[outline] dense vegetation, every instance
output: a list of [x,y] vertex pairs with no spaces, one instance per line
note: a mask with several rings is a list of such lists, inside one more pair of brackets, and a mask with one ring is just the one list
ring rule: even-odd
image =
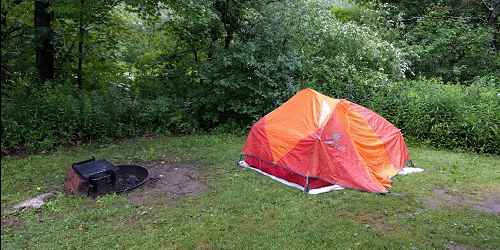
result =
[[312,87],[330,96],[349,99],[373,109],[401,128],[406,135],[440,147],[467,148],[481,152],[500,153],[500,106],[499,1],[336,1],[304,0],[279,1],[249,0],[156,1],[120,0],[96,1],[2,0],[1,21],[1,85],[2,153],[20,150],[44,150],[60,145],[113,138],[121,138],[151,133],[188,133],[213,130],[240,131],[277,106],[302,87]]

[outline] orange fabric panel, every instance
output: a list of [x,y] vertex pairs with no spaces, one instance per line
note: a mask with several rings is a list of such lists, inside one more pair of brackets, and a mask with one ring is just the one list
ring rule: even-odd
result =
[[346,187],[358,189],[373,192],[385,192],[386,188],[380,184],[378,180],[373,177],[363,158],[358,154],[355,140],[351,135],[349,112],[349,106],[345,104],[346,100],[341,100],[337,106],[331,119],[325,127],[322,137],[322,143],[326,152],[327,164],[328,168],[323,167],[319,174],[323,176],[333,183]]
[[296,146],[299,141],[307,137],[325,124],[328,120],[332,112],[337,101],[321,94],[311,89],[304,89],[298,93],[278,108],[264,117],[266,120],[266,132],[268,139],[270,148],[274,162],[278,162],[282,157]]
[[349,110],[347,105],[337,105],[328,123],[306,138],[299,141],[293,149],[280,159],[277,165],[285,166],[294,172],[304,176],[308,176],[318,178],[327,182],[341,185],[346,187],[374,192],[385,192],[386,188],[380,182],[377,178],[373,177],[372,170],[366,166],[365,162],[359,155],[352,139],[349,134],[348,128],[349,120],[348,116]]
[[354,110],[350,107],[351,103],[347,101],[343,101],[342,104],[348,106],[349,111],[346,115],[348,120],[348,132],[354,144],[356,150],[360,157],[365,163],[371,175],[381,183],[385,187],[390,187],[391,183],[390,178],[399,172],[393,165],[385,149],[384,143],[375,132],[368,123],[368,121],[359,113]]
[[409,154],[402,135],[399,129],[385,119],[381,116],[373,111],[367,108],[357,104],[351,103],[350,108],[364,116],[370,126],[378,136],[384,144],[387,153],[391,162],[395,168],[399,170],[403,168],[405,163],[409,158]]

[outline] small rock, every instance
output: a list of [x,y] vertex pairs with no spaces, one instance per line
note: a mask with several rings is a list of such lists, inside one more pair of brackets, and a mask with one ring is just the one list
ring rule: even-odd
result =
[[37,209],[41,207],[48,199],[52,198],[55,194],[56,193],[50,192],[46,193],[45,193],[35,196],[35,197],[24,201],[13,206],[14,209],[16,210],[20,210],[26,208],[33,208]]

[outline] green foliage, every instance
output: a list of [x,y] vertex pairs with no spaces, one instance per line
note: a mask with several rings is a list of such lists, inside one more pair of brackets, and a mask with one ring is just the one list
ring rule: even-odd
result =
[[418,75],[440,77],[446,82],[466,82],[470,81],[475,77],[490,74],[500,75],[498,60],[499,56],[491,46],[492,36],[488,28],[485,25],[469,23],[465,18],[451,16],[450,11],[447,7],[439,6],[433,6],[426,14],[406,36],[409,42],[411,49],[417,54],[417,58],[413,59],[415,66],[414,70]]
[[1,0],[1,27],[0,31],[1,37],[1,89],[3,94],[19,87],[19,85],[25,85],[31,81],[36,70],[34,65],[35,59],[35,48],[33,42],[34,36],[33,17],[25,14],[27,12],[33,12],[33,1]]
[[246,9],[243,17],[245,21],[239,25],[239,40],[232,43],[231,48],[219,48],[215,50],[215,58],[205,61],[199,85],[194,86],[202,89],[196,100],[194,109],[203,117],[202,123],[210,128],[228,120],[235,121],[244,126],[270,111],[292,95],[296,90],[300,82],[317,82],[326,84],[319,86],[320,90],[352,88],[352,95],[360,95],[354,90],[373,82],[385,82],[402,77],[407,68],[403,53],[392,44],[382,39],[377,32],[373,32],[368,28],[352,23],[343,24],[333,17],[324,3],[317,1],[308,2],[295,1],[284,3],[269,3],[263,8]]
[[500,154],[500,115],[500,89],[498,85],[476,83],[468,87],[457,85],[446,85],[439,81],[419,80],[417,81],[406,81],[380,87],[373,90],[373,98],[362,103],[376,111],[400,128],[404,134],[428,142],[437,147],[456,148],[468,148],[476,151]]
[[[494,48],[493,26],[485,21],[485,12],[474,3],[470,8],[460,3],[443,3],[433,6],[427,0],[411,11],[415,4],[410,1],[398,1],[388,4],[383,1],[324,1],[320,0],[264,1],[205,0],[201,1],[95,1],[53,1],[56,60],[56,79],[42,86],[36,80],[33,35],[33,7],[30,1],[2,0],[2,149],[47,149],[61,144],[85,142],[103,138],[121,138],[150,132],[167,133],[188,133],[196,130],[211,131],[241,131],[278,106],[302,87],[311,87],[337,98],[346,98],[373,108],[385,115],[413,137],[444,147],[463,147],[486,152],[497,152],[498,130],[498,100],[494,97],[500,74],[500,56]],[[83,44],[83,88],[76,90],[78,70],[79,44]],[[408,78],[423,77],[443,79],[430,82],[423,80],[398,82]],[[438,85],[449,82],[473,86],[467,87]]]
[[[404,57],[404,53],[390,42],[382,39],[379,33],[363,25],[359,25],[353,22],[343,23],[337,21],[320,6],[319,9],[315,8],[310,9],[311,13],[301,20],[301,28],[307,32],[305,36],[298,36],[301,41],[301,46],[305,52],[305,70],[306,75],[305,79],[319,82],[340,80],[348,81],[355,77],[359,74],[364,76],[375,75],[383,75],[388,79],[396,79],[403,76],[408,69],[407,63]],[[316,15],[313,13],[322,13],[322,14]]]
[[244,23],[240,24],[242,40],[234,43],[229,49],[221,48],[216,49],[215,58],[206,61],[203,68],[202,75],[203,81],[200,85],[204,90],[194,103],[194,107],[203,119],[203,123],[208,126],[216,126],[222,122],[236,123],[243,127],[256,120],[263,114],[270,111],[291,96],[296,90],[296,77],[302,66],[302,58],[293,44],[293,36],[290,29],[286,24],[285,15],[289,14],[282,3],[269,4],[267,9],[259,13],[249,11]]
[[[186,99],[170,96],[144,97],[135,93],[125,85],[117,85],[105,91],[97,91],[79,98],[74,97],[71,89],[65,87],[40,89],[30,97],[2,98],[2,151],[7,151],[19,149],[35,150],[48,149],[58,145],[86,141],[102,140],[104,138],[121,138],[139,135],[147,132],[162,133],[189,133],[199,128],[207,129],[204,119],[213,119],[209,115],[217,116],[216,112],[201,116],[192,107],[200,107],[192,103],[193,99]],[[377,85],[370,83],[363,85],[339,85],[335,88],[325,88],[323,93],[339,98],[347,98],[373,109],[401,129],[406,136],[428,142],[436,147],[455,148],[466,148],[480,152],[499,153],[500,145],[500,109],[499,86],[488,82],[488,79],[480,79],[470,86],[446,85],[436,80],[403,81],[390,84]],[[232,132],[251,124],[229,119],[214,126],[217,131]],[[224,95],[206,95],[196,100],[207,100],[219,98]],[[309,82],[302,85],[316,88],[320,86]],[[246,106],[242,104],[234,109],[244,110]],[[261,112],[253,110],[248,112]]]
[[132,94],[126,85],[118,85],[105,90],[96,91],[75,98],[72,88],[63,86],[52,88],[48,87],[39,89],[30,96],[7,98],[2,98],[2,151],[7,152],[13,150],[26,150],[30,151],[50,149],[61,144],[78,143],[85,141],[102,140],[108,138],[123,138],[143,134],[148,132],[163,133],[188,133],[193,131],[192,123],[187,116],[183,105],[175,102],[173,98],[161,97],[154,99],[140,98]]
[[330,10],[335,17],[336,18],[340,21],[345,22],[356,21],[360,21],[360,20],[364,14],[365,10],[360,6],[362,5],[354,4],[349,1],[338,1],[340,2],[333,3],[331,7],[330,6]]

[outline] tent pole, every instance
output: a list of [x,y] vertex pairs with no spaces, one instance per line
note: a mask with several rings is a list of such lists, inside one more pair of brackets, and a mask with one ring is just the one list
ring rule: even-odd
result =
[[304,190],[304,193],[307,193],[305,194],[309,193],[310,188],[309,185],[309,176],[306,176],[306,186]]
[[240,154],[239,162],[238,160],[236,163],[236,167],[239,171],[242,167],[240,166],[240,162],[241,162],[243,158],[243,154]]

